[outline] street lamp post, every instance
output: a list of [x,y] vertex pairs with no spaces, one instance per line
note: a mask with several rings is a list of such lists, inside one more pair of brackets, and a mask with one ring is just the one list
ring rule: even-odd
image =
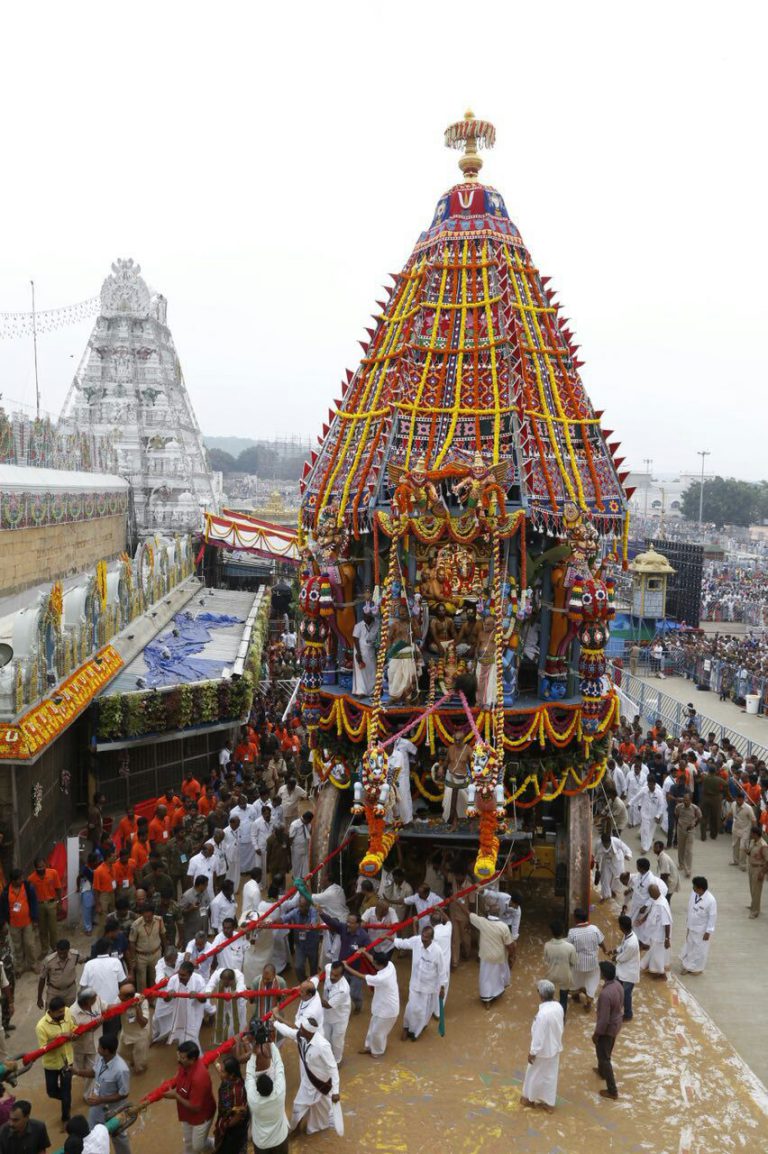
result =
[[648,497],[651,478],[651,473],[652,459],[646,458],[642,460],[646,467],[646,479],[644,501],[644,517],[647,518],[648,510]]
[[705,462],[707,456],[711,455],[711,451],[697,451],[697,454],[702,458],[700,488],[699,511],[698,521],[701,528],[703,521],[703,510],[704,488]]

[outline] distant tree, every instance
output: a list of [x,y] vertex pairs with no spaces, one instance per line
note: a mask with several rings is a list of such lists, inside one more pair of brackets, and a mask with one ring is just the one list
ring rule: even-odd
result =
[[[704,482],[703,518],[704,522],[714,522],[719,529],[726,524],[745,526],[757,523],[768,514],[764,510],[768,509],[768,485],[764,482],[757,484],[717,476]],[[701,483],[695,481],[684,493],[682,499],[682,513],[688,520],[698,521]]]
[[257,475],[263,477],[273,477],[278,464],[278,455],[276,451],[262,445],[256,445],[243,450],[238,456],[236,466],[238,471]]
[[223,450],[211,447],[208,451],[210,466],[213,471],[218,471],[227,474],[234,472],[237,468],[236,460],[231,454]]

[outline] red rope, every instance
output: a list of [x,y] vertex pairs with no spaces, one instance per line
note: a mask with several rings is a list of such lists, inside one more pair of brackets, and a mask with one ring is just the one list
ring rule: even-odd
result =
[[[169,978],[165,978],[153,986],[147,987],[136,997],[110,1007],[99,1016],[88,1022],[77,1026],[71,1033],[58,1036],[44,1046],[19,1056],[18,1060],[27,1067],[43,1055],[83,1034],[96,1029],[105,1021],[124,1013],[129,1009],[138,1004],[140,997],[153,997],[158,995],[167,984]],[[276,910],[297,892],[295,885],[283,895],[260,917],[248,923],[229,938],[202,954],[192,963],[196,966],[221,952],[232,942],[259,927]],[[321,870],[352,841],[351,834],[308,874],[304,880],[308,880]]]

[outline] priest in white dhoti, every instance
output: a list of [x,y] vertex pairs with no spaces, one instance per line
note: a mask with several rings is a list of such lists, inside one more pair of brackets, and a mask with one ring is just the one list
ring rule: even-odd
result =
[[[257,868],[251,871],[251,875],[244,885],[241,896],[241,924],[261,916],[258,912],[262,901],[262,893],[261,884],[263,875],[261,870]],[[267,908],[274,903],[268,903]]]
[[413,820],[413,811],[410,776],[411,757],[416,756],[418,751],[416,746],[406,738],[402,737],[395,740],[393,752],[390,756],[390,768],[396,772],[396,786],[398,798],[397,807],[397,814],[403,825],[410,825]]
[[307,1118],[306,1134],[333,1128],[341,1137],[344,1133],[343,1120],[340,1104],[340,1093],[338,1065],[334,1057],[331,1045],[321,1033],[315,1019],[308,1019],[297,1029],[289,1026],[276,1012],[272,1019],[278,1034],[296,1040],[299,1057],[300,1082],[293,1105],[289,1126],[291,1131],[295,1130],[303,1118]]
[[521,1102],[522,1106],[538,1106],[550,1112],[554,1107],[556,1102],[560,1055],[563,1048],[564,1013],[561,1004],[555,1000],[555,985],[547,979],[536,983],[540,999],[540,1006],[532,1024],[528,1061],[522,1092]]
[[495,915],[489,914],[486,918],[470,911],[469,921],[479,932],[479,996],[486,1008],[504,992],[510,981],[510,959],[514,954],[514,942],[509,927]]
[[643,923],[644,939],[650,944],[642,959],[640,965],[641,970],[647,970],[654,978],[665,979],[671,962],[671,950],[670,939],[672,919],[668,903],[656,884],[651,884],[648,893],[650,901]]
[[626,862],[630,861],[633,855],[631,849],[619,838],[603,832],[595,848],[594,854],[596,871],[599,877],[601,900],[603,902],[614,896],[614,889],[619,883],[620,875],[627,870]]
[[717,902],[708,887],[707,878],[699,876],[692,879],[692,891],[689,901],[687,913],[687,926],[685,943],[680,955],[683,973],[698,974],[702,973],[706,967],[712,934],[715,930],[717,917]]
[[243,798],[230,812],[230,818],[236,815],[239,819],[239,825],[236,831],[241,875],[248,873],[255,867],[255,856],[250,833],[254,815],[246,800]]
[[435,943],[433,927],[429,925],[422,929],[420,935],[405,939],[396,936],[393,943],[397,949],[412,952],[412,963],[408,1001],[404,1012],[402,1036],[403,1040],[408,1037],[414,1042],[427,1026],[432,1015],[434,998],[443,996],[447,979],[446,963],[442,949]]
[[[158,997],[154,1004],[152,1019],[151,1036],[152,1044],[165,1038],[170,1031],[173,1019],[174,1009],[174,1000],[165,1001]],[[155,964],[156,985],[166,978],[170,979],[176,974],[183,959],[175,947],[168,947],[163,957]]]
[[649,778],[644,788],[640,792],[637,804],[640,819],[640,837],[641,849],[644,854],[650,852],[655,836],[656,827],[666,813],[666,804],[664,795],[653,778]]
[[[248,1022],[248,1000],[243,998],[223,999],[222,997],[208,1000],[205,1011],[214,1015],[214,1043],[218,1045],[235,1034],[245,1030]],[[247,989],[242,971],[227,967],[218,969],[213,972],[205,987],[206,994],[217,993],[239,993]]]
[[373,693],[376,673],[376,657],[378,633],[378,624],[370,606],[366,605],[363,610],[362,620],[357,623],[353,630],[353,674],[352,693],[358,696],[370,697]]
[[205,997],[206,982],[194,969],[192,963],[184,961],[181,965],[177,974],[171,977],[166,988],[168,994],[180,992],[197,996],[192,998],[173,998],[169,1000],[173,1008],[173,1015],[170,1022],[170,1029],[167,1040],[168,1045],[191,1041],[200,1046],[200,1032],[205,1011]]

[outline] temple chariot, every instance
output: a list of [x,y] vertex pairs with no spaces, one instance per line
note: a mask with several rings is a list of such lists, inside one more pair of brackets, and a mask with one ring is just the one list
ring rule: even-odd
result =
[[570,905],[579,904],[588,887],[591,797],[604,772],[610,731],[618,720],[618,701],[606,664],[615,567],[626,563],[627,499],[620,459],[582,385],[577,347],[548,282],[535,265],[497,190],[479,180],[482,150],[494,146],[495,127],[469,113],[445,132],[445,144],[459,151],[460,182],[440,197],[431,222],[379,306],[358,368],[347,375],[301,481],[301,709],[312,738],[315,775],[328,784],[320,794],[312,849],[317,862],[352,828],[357,831],[357,868],[373,877],[409,841],[461,848],[472,856],[476,878],[488,878],[509,860],[517,840],[533,843],[535,856]]

